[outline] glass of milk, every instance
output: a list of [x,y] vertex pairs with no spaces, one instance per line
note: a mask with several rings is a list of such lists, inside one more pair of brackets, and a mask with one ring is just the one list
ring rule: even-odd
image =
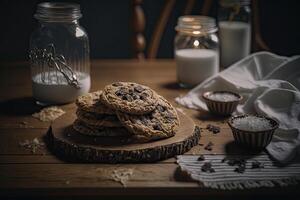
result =
[[219,69],[219,43],[217,33],[217,27],[214,18],[209,17],[205,16],[199,16],[183,16],[179,17],[177,26],[176,27],[177,34],[175,38],[175,45],[174,43],[175,51],[175,56],[177,68],[177,79],[181,87],[188,88],[194,87],[202,82],[206,79],[218,73]]
[[38,104],[44,105],[69,103],[75,101],[78,96],[88,92],[91,84],[90,75],[89,48],[89,43],[88,36],[84,28],[79,25],[79,20],[82,16],[79,5],[71,3],[45,2],[37,5],[37,10],[34,16],[38,21],[38,27],[31,33],[29,55],[31,63],[32,87],[32,93]]
[[250,54],[251,44],[251,17],[250,0],[219,0],[218,18],[219,34],[220,42],[220,46],[221,66],[225,68],[240,60]]

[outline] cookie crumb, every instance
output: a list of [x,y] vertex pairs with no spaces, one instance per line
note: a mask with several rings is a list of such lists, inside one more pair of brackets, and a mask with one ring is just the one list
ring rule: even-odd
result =
[[21,121],[20,123],[19,121],[19,127],[22,128],[33,128],[33,126],[27,124],[29,123],[25,121]]
[[26,149],[30,150],[32,154],[33,153],[34,153],[39,149],[40,149],[44,147],[44,143],[39,141],[38,138],[34,138],[32,141],[28,140],[22,141],[24,142],[19,142],[19,146],[24,147]]
[[51,106],[53,107],[48,107],[43,109],[39,112],[32,114],[32,118],[33,117],[40,120],[41,121],[46,122],[53,121],[62,115],[65,114],[65,111],[55,106]]
[[210,141],[204,148],[205,150],[212,151],[212,147],[214,144]]
[[64,184],[69,185],[70,183],[70,181],[68,180],[64,182],[66,183]]
[[125,188],[128,181],[132,175],[133,173],[133,169],[129,169],[121,168],[119,169],[117,169],[113,170],[113,174],[111,175],[113,180],[117,182],[120,182]]

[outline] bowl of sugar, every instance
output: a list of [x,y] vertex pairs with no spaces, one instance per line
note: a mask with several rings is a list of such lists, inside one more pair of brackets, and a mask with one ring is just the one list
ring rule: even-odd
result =
[[233,136],[236,142],[242,146],[252,149],[260,150],[264,148],[271,142],[273,135],[274,131],[278,128],[279,125],[277,121],[268,117],[260,115],[250,115],[244,114],[246,115],[240,115],[231,117],[228,121],[228,124],[232,130]]
[[217,115],[226,116],[231,115],[236,108],[239,102],[241,101],[242,97],[242,96],[236,93],[228,91],[211,91],[207,92],[204,92],[202,96],[205,101],[208,108],[210,112]]

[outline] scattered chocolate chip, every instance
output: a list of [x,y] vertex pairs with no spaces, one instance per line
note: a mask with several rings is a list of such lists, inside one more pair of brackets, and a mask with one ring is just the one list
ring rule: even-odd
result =
[[143,117],[142,119],[141,117],[140,121],[143,123],[141,124],[148,125],[148,120],[147,119]]
[[212,173],[216,171],[212,168],[212,164],[210,162],[206,162],[202,165],[201,170],[201,171],[205,172],[209,172]]
[[[240,173],[244,173],[244,172],[246,168],[246,160],[237,158],[235,159],[229,159],[227,163],[230,166],[237,166],[234,170],[234,172]],[[226,161],[225,158],[221,161],[224,162]]]
[[259,168],[264,168],[264,165],[258,161],[253,161],[252,164],[252,169]]
[[231,166],[234,166],[236,164],[235,159],[232,159],[228,161],[227,164]]
[[123,84],[119,82],[116,82],[111,85],[117,87],[119,86],[122,86]]
[[145,89],[141,86],[138,86],[134,87],[134,89],[135,91],[140,93],[144,91]]
[[156,123],[153,125],[153,129],[156,130],[162,130],[162,128],[160,124]]
[[216,134],[220,132],[220,127],[209,124],[208,124],[206,128],[208,130],[211,132],[214,132],[212,133]]
[[197,144],[200,146],[204,146],[204,144],[202,143]]
[[135,100],[140,98],[140,96],[134,93],[133,94],[132,96],[134,100]]
[[238,173],[244,173],[245,171],[245,165],[239,165],[237,168],[236,167],[234,171]]
[[197,160],[200,161],[206,160],[205,159],[204,155],[200,155]]
[[121,88],[122,89],[117,90],[115,93],[116,95],[120,97],[126,95],[126,90],[125,90]]
[[211,151],[212,150],[212,146],[215,145],[211,142],[210,142],[203,148],[206,150]]
[[134,93],[133,89],[129,88],[131,89],[128,89],[128,93],[132,94],[133,93]]
[[165,112],[165,117],[168,118],[172,119],[176,119],[176,117],[173,113],[169,112]]
[[148,94],[146,93],[141,93],[140,98],[141,100],[145,100],[148,96]]
[[134,100],[132,96],[128,94],[126,96],[127,101],[132,102]]
[[246,163],[247,162],[243,159],[229,159],[227,163],[227,164],[231,166],[238,165],[245,165]]
[[166,110],[163,106],[159,105],[157,105],[157,110],[160,112],[164,112]]

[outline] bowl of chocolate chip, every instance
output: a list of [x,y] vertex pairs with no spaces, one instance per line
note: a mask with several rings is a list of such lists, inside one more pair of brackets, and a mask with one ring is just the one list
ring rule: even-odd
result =
[[236,93],[228,91],[210,91],[209,92],[205,92],[202,96],[205,101],[208,108],[211,113],[218,115],[224,116],[228,116],[232,114],[235,110],[239,102],[241,101],[242,97],[242,96]]
[[278,128],[279,125],[278,122],[271,118],[265,116],[259,115],[251,115],[243,114],[245,115],[240,115],[231,117],[228,121],[228,125],[229,125],[232,131],[234,139],[239,145],[253,149],[260,150],[264,148],[271,142],[273,135],[274,131]]

